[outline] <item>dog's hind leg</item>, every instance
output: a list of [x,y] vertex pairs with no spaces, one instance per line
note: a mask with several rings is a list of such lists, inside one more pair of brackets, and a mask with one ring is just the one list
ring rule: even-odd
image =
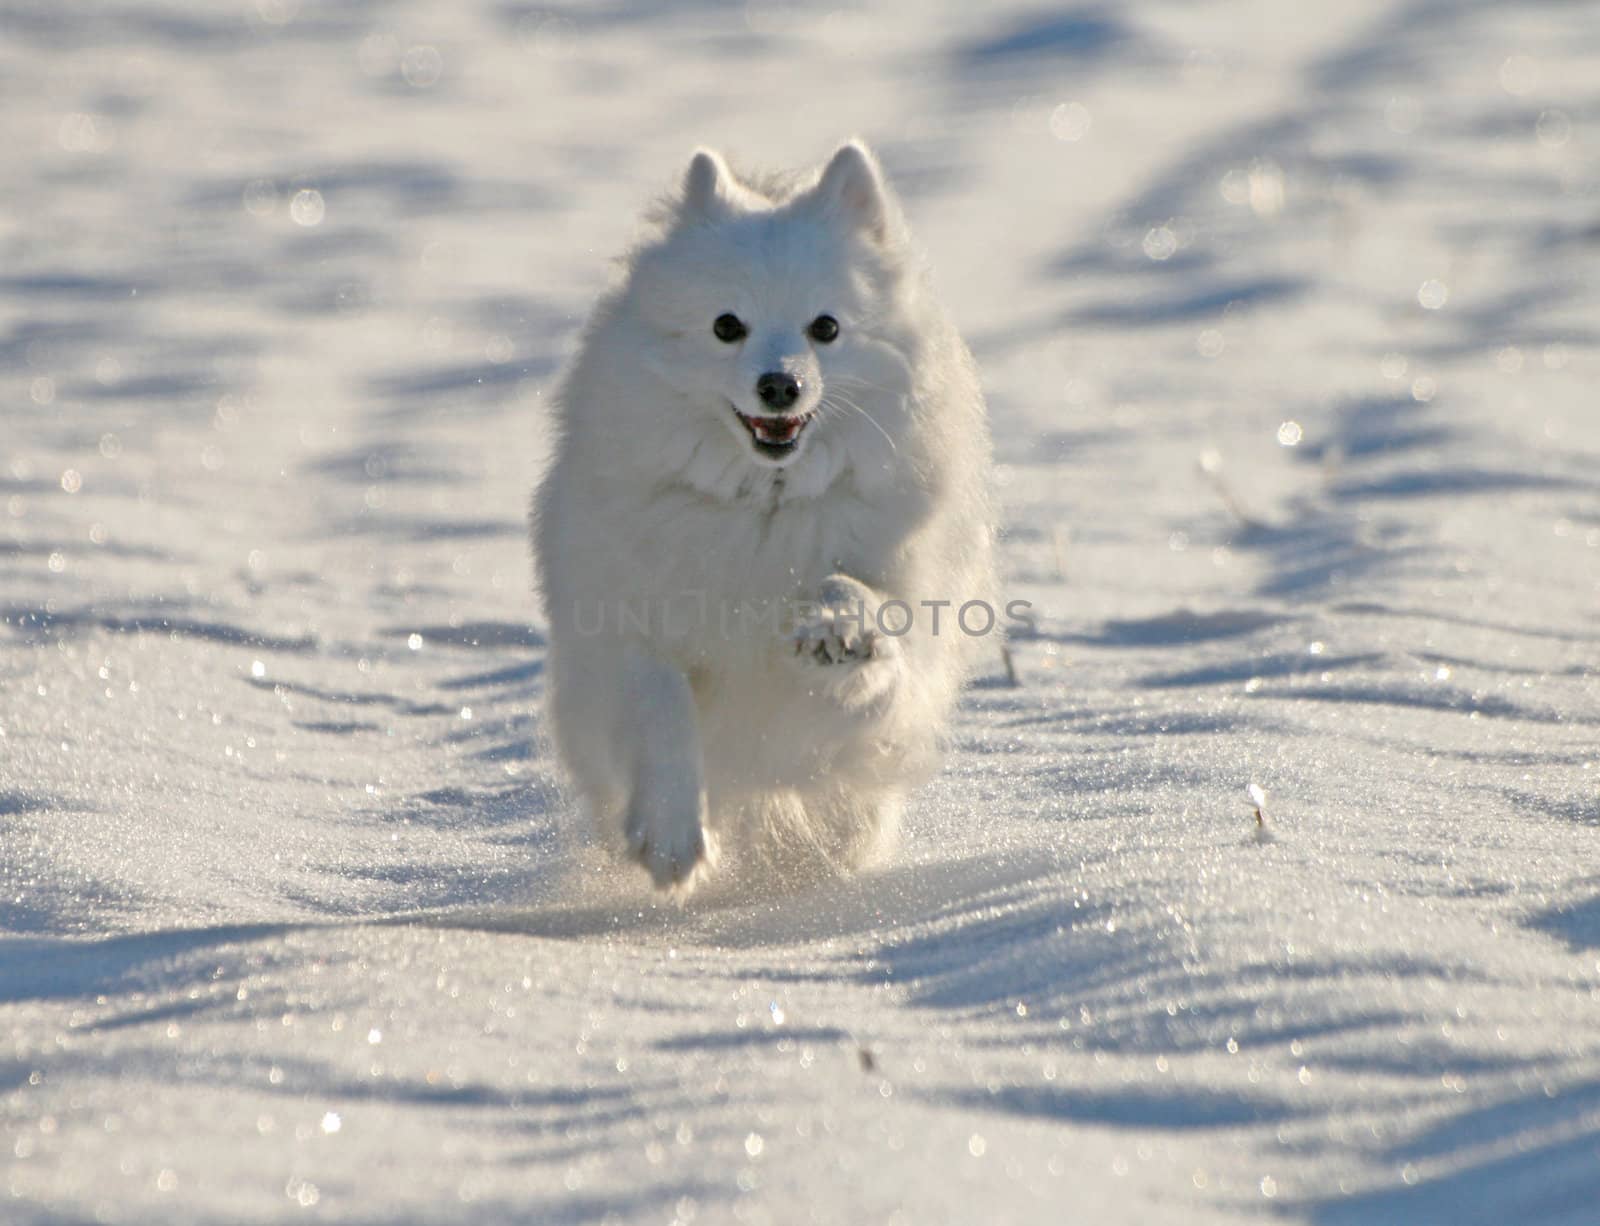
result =
[[773,892],[791,892],[881,866],[897,845],[902,804],[900,793],[890,791],[862,794],[838,788],[803,794],[793,792],[775,793],[745,802],[741,816],[749,829],[730,866],[748,887]]

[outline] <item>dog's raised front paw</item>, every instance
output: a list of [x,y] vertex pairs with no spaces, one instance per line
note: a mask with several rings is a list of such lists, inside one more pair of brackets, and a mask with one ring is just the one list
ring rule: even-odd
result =
[[835,609],[820,609],[798,620],[791,637],[793,652],[802,661],[823,666],[864,662],[877,658],[883,637],[876,628],[847,612]]
[[877,597],[862,584],[843,576],[835,576],[827,581],[815,601],[806,604],[797,618],[790,639],[794,655],[803,662],[824,666],[863,663],[883,658],[895,650],[894,638],[883,633],[877,621]]
[[[895,633],[887,633],[878,615],[883,606],[882,598],[857,581],[845,576],[833,576],[824,584],[817,600],[804,608],[789,639],[792,656],[809,675],[812,692],[825,693],[847,709],[865,708],[892,691],[902,671],[900,664],[901,645]],[[889,630],[898,628],[890,619]]]

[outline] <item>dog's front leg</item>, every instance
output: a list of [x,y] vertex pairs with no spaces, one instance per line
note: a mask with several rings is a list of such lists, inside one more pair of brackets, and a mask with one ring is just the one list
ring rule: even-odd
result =
[[643,864],[658,887],[686,886],[713,850],[705,827],[706,807],[701,750],[693,698],[688,678],[679,670],[656,659],[638,647],[627,647],[623,670],[624,704],[619,732],[631,767],[631,791],[624,815],[624,834],[629,853]]

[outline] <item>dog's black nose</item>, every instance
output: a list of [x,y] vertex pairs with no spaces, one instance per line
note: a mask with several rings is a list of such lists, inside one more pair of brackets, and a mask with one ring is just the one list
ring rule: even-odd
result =
[[801,382],[797,377],[785,372],[766,372],[758,378],[756,386],[758,395],[762,402],[770,408],[783,409],[792,406],[801,394]]

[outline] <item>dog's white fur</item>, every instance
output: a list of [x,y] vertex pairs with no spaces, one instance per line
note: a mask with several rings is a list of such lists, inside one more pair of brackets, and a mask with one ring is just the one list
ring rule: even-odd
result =
[[[865,145],[844,144],[818,175],[743,181],[713,152],[695,154],[682,190],[653,213],[648,234],[623,262],[624,278],[599,301],[559,392],[555,457],[534,498],[534,546],[549,634],[548,707],[557,746],[572,781],[605,836],[644,864],[657,885],[687,887],[724,847],[732,860],[805,877],[865,863],[892,842],[904,794],[934,766],[939,738],[974,654],[991,641],[961,633],[953,616],[963,601],[995,599],[986,412],[970,354],[934,299],[894,198]],[[791,455],[762,455],[736,412],[759,418],[758,375],[786,371],[803,385],[793,415],[810,414]],[[728,621],[725,610],[775,601],[813,601],[796,623]],[[914,614],[903,637],[877,632],[874,614],[889,599],[905,600]],[[726,312],[746,323],[749,335],[730,345],[713,334],[713,321]],[[806,331],[821,313],[838,319],[839,337],[824,345]],[[937,634],[924,601],[945,601]],[[672,616],[639,615],[674,601]]]

